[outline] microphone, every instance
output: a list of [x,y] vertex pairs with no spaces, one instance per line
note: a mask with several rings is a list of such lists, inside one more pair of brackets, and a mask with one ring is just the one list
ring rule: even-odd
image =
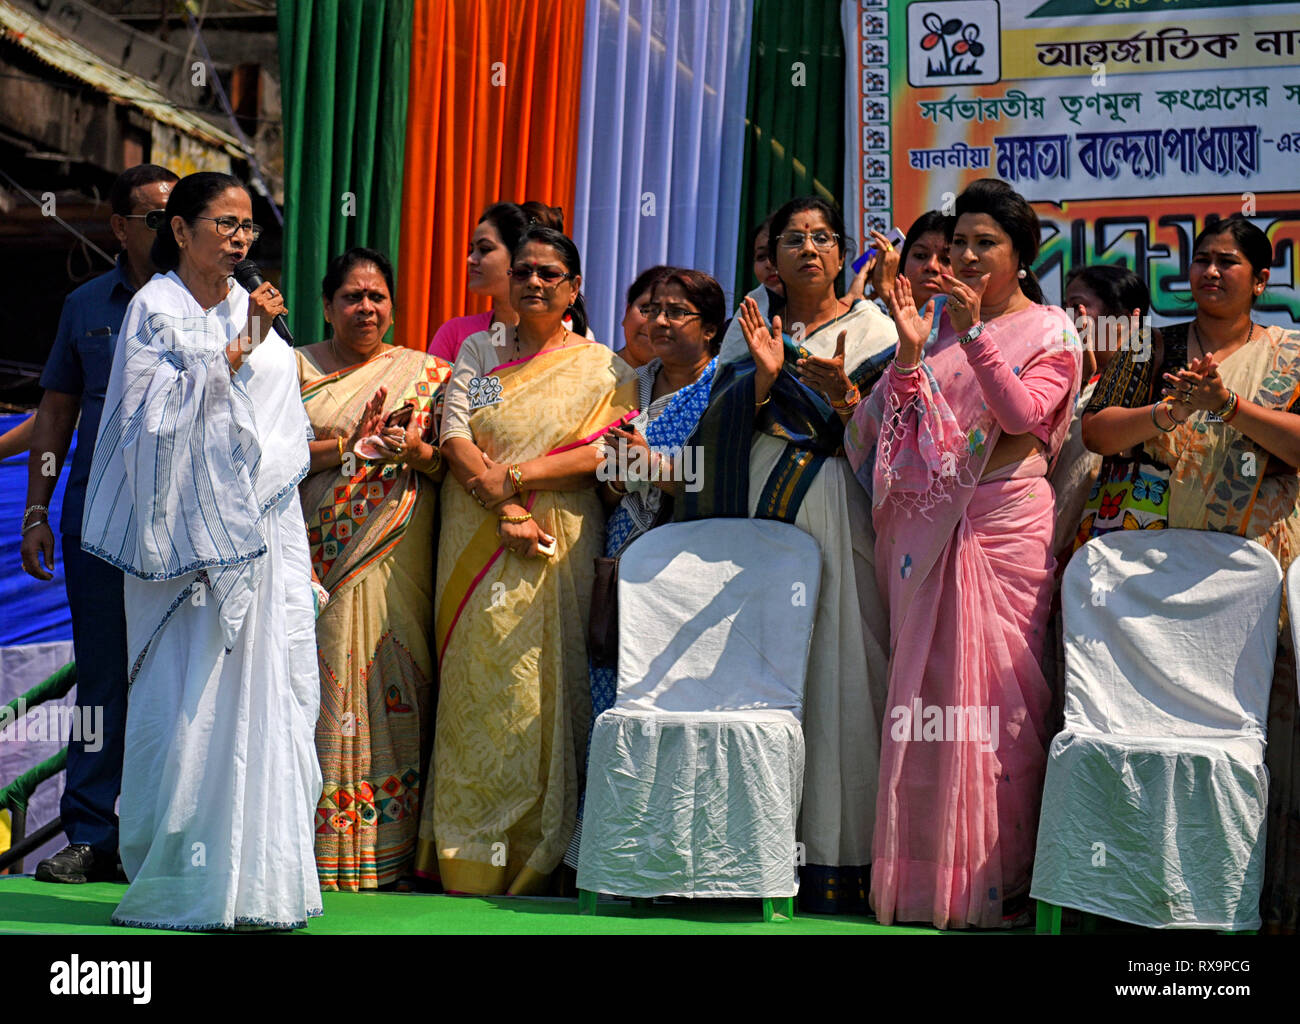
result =
[[[233,268],[233,276],[242,287],[251,292],[264,283],[264,278],[256,262],[250,259],[244,259]],[[291,347],[295,344],[284,314],[276,314],[272,326]]]

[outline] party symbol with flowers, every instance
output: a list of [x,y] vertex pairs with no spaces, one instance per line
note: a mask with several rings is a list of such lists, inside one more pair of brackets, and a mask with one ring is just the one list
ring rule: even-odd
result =
[[937,63],[932,59],[927,62],[927,73],[932,76],[961,76],[978,73],[978,59],[984,55],[985,47],[979,40],[980,26],[973,22],[964,22],[959,18],[943,19],[938,13],[928,12],[922,16],[922,24],[929,31],[921,40],[921,48],[927,52],[934,51],[943,59]]
[[475,377],[470,380],[468,389],[470,409],[472,410],[499,403],[501,399],[502,387],[498,376],[488,376],[484,377]]
[[992,83],[1001,79],[1001,13],[997,0],[933,0],[911,3],[907,11],[908,65],[909,83],[916,87],[950,84]]

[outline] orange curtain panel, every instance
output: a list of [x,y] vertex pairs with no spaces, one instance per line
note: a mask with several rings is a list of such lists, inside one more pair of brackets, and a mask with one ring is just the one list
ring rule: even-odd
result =
[[410,72],[396,326],[397,343],[423,350],[445,319],[487,309],[487,299],[468,293],[466,258],[469,238],[482,210],[495,201],[535,199],[564,208],[567,228],[572,220],[582,62],[584,4],[575,0],[424,0],[415,4]]

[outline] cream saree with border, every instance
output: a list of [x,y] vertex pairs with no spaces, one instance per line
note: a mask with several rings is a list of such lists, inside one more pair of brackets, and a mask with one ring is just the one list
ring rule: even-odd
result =
[[[539,892],[559,864],[575,823],[582,752],[590,715],[586,638],[595,560],[603,552],[604,510],[594,489],[525,493],[525,504],[557,545],[553,557],[521,558],[502,549],[496,512],[483,510],[453,477],[444,483],[434,639],[440,668],[440,689],[432,767],[433,793],[423,809],[416,873],[440,879],[447,890],[485,894]],[[613,425],[629,421],[635,412],[635,373],[604,347],[580,342],[497,367],[485,378],[494,384],[472,395],[470,423],[476,445],[497,463],[512,464],[590,444]]]
[[[311,474],[300,487],[314,572],[332,596],[315,624],[322,700],[315,738],[324,782],[314,821],[317,870],[322,889],[355,891],[388,885],[410,869],[415,850],[424,753],[431,724],[434,530],[438,482],[407,466],[356,459],[351,476],[336,466]],[[317,438],[348,437],[377,387],[387,387],[386,412],[410,401],[426,437],[431,439],[440,389],[452,370],[446,361],[407,349],[390,347],[364,364],[325,374],[307,353],[296,352],[303,402]]]

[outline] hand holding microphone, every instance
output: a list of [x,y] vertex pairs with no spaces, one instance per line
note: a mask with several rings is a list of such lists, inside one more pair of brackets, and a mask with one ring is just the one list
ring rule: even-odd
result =
[[288,327],[285,315],[287,311],[282,294],[263,278],[260,269],[254,261],[246,259],[234,266],[233,275],[237,282],[249,292],[248,320],[246,331],[227,351],[232,373],[236,372],[250,352],[264,341],[273,327],[288,344],[293,345],[293,337]]

